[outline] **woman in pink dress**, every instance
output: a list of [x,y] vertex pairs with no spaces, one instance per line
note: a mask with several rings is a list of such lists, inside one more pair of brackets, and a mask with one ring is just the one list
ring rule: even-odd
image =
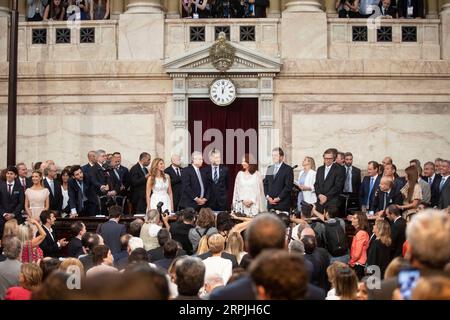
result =
[[32,179],[33,186],[25,191],[25,210],[28,216],[39,221],[41,212],[49,209],[49,190],[43,187],[42,180],[42,173],[38,171],[33,171],[31,179]]

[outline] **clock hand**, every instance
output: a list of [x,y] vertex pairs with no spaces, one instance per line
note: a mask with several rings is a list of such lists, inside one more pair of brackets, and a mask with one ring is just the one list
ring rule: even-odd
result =
[[222,96],[224,93],[224,88],[222,86]]

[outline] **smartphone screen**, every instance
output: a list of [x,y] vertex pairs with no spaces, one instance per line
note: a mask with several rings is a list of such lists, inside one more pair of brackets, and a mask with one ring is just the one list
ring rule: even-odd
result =
[[415,287],[420,276],[420,271],[416,269],[404,269],[406,270],[401,270],[398,276],[398,279],[400,291],[402,295],[405,300],[409,300],[411,299],[412,291]]

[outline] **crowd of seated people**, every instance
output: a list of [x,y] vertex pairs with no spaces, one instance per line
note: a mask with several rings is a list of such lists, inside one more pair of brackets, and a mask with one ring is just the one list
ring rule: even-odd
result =
[[425,11],[424,0],[337,0],[336,5],[336,9],[340,18],[359,18],[378,17],[390,19],[397,18],[425,18]]
[[[130,171],[122,165],[121,153],[107,154],[104,150],[90,151],[87,165],[64,167],[60,174],[53,160],[35,163],[30,177],[23,162],[2,171],[0,183],[0,224],[1,230],[0,281],[0,299],[133,299],[144,290],[143,298],[154,299],[323,299],[331,300],[437,298],[448,299],[448,284],[450,256],[450,180],[450,162],[442,159],[422,165],[418,159],[411,160],[403,177],[399,176],[391,158],[386,156],[381,162],[369,161],[366,176],[361,180],[361,170],[353,166],[353,155],[328,148],[323,155],[324,165],[315,170],[315,161],[310,156],[306,158],[296,183],[299,190],[299,209],[290,217],[279,211],[263,212],[248,216],[235,212],[213,210],[206,205],[178,210],[173,220],[162,211],[146,207],[146,189],[148,181],[155,178],[158,170],[164,170],[162,159],[156,158],[149,172],[151,156],[144,151]],[[99,225],[95,232],[88,232],[82,221],[74,219],[68,239],[60,238],[55,221],[57,217],[93,216],[99,213],[109,217],[108,222]],[[418,273],[417,289],[408,293],[402,286],[403,273],[412,269]],[[341,196],[358,201],[359,209],[348,215],[348,210],[339,204]],[[183,177],[190,171],[179,166],[179,158],[172,157],[171,170]],[[144,217],[137,216],[128,229],[121,222],[121,217],[144,211]],[[285,164],[280,162],[277,175],[283,174]],[[145,291],[138,278],[148,281]],[[65,284],[71,275],[73,289]],[[182,195],[173,194],[175,204]],[[174,178],[172,190],[178,190]],[[276,155],[283,151],[276,147]]]
[[27,0],[27,21],[53,21],[76,20],[105,20],[110,18],[110,0]]

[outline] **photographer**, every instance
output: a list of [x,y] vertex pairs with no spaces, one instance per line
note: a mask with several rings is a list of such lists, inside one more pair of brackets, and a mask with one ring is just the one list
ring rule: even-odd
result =
[[191,6],[191,10],[192,18],[196,19],[201,18],[207,18],[209,14],[209,9],[208,0],[190,0]]

